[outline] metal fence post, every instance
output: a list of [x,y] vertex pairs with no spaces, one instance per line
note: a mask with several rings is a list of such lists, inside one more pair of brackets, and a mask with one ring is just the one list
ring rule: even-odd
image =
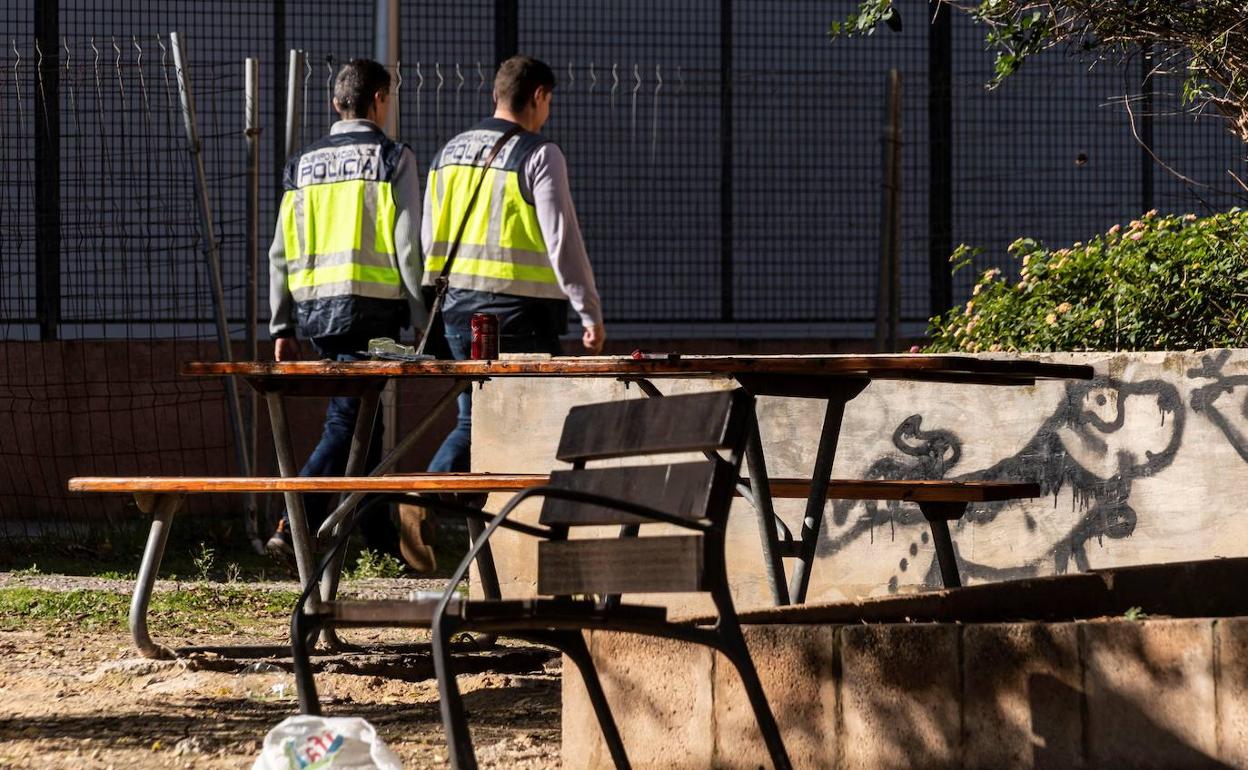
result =
[[[390,106],[383,129],[388,136],[397,140],[399,134],[399,118],[400,114],[399,91],[397,86],[400,51],[400,15],[399,0],[376,0],[375,60],[384,65],[395,78],[390,91]],[[398,432],[399,394],[397,381],[392,379],[382,391],[380,402],[380,418],[384,427],[382,448],[386,453],[393,448]]]
[[36,170],[34,176],[35,226],[36,313],[40,339],[46,341],[58,339],[61,313],[61,277],[60,250],[61,244],[60,155],[59,68],[58,3],[35,0],[34,13],[36,56],[35,62],[37,91],[35,95],[34,152]]
[[901,222],[900,208],[901,196],[901,75],[895,68],[888,73],[886,84],[886,121],[882,135],[883,174],[881,220],[881,248],[876,313],[876,352],[897,352],[898,337],[900,294],[900,262],[899,258]]
[[495,67],[519,52],[519,0],[495,0],[494,6],[495,54]]
[[952,273],[949,258],[952,252],[952,173],[953,118],[952,113],[952,9],[943,6],[942,0],[928,0],[931,20],[928,30],[928,140],[929,165],[928,198],[929,315],[942,314],[953,305]]
[[[183,39],[178,32],[170,33],[185,129],[196,180],[196,196],[205,246],[205,254],[214,304],[216,327],[220,351],[223,361],[233,361],[222,280],[219,249],[217,244],[200,141],[198,134]],[[237,382],[232,378],[225,378],[227,402],[234,433],[237,461],[241,472],[246,475],[252,475],[247,435],[243,425],[241,407]]]
[[395,79],[390,90],[390,107],[385,124],[382,128],[389,137],[397,140],[399,133],[400,94],[397,86],[398,68],[400,57],[400,17],[399,0],[376,0],[376,21],[374,53],[375,60],[383,64]]
[[284,153],[285,145],[285,135],[280,129],[286,104],[284,88],[286,84],[283,80],[279,64],[286,51],[286,26],[285,22],[286,4],[284,0],[271,0],[272,6],[273,35],[272,40],[272,60],[274,64],[272,71],[273,98],[271,106],[271,124],[276,128],[272,133],[273,167],[277,189],[281,190],[281,179],[287,157]]
[[[245,247],[247,252],[246,349],[251,360],[259,360],[258,340],[259,296],[258,286],[259,266],[259,176],[260,148],[259,101],[259,59],[247,58],[244,63],[245,95],[245,126],[244,135],[247,146],[247,214]],[[258,462],[259,438],[257,419],[259,407],[259,395],[252,391],[248,400],[246,425],[253,467]],[[264,546],[259,537],[257,495],[250,492],[247,496],[246,532],[258,554],[263,552]]]
[[720,101],[721,183],[720,199],[721,249],[720,257],[721,321],[731,321],[734,317],[733,205],[732,169],[733,165],[732,114],[732,52],[733,34],[731,8],[733,0],[721,0],[720,9]]
[[1141,177],[1141,211],[1149,211],[1155,207],[1154,182],[1155,163],[1154,158],[1154,128],[1153,124],[1154,102],[1154,88],[1153,75],[1154,59],[1151,45],[1144,45],[1141,50],[1141,113],[1139,122]]
[[303,108],[303,90],[299,81],[304,72],[305,64],[305,51],[293,49],[289,53],[286,102],[285,129],[285,140],[283,162],[295,153],[301,145],[301,123]]

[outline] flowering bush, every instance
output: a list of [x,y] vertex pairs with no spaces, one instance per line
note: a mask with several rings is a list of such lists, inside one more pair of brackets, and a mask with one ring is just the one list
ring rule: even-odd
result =
[[[1248,212],[1237,209],[1200,219],[1194,215],[1160,216],[1153,210],[1125,227],[1118,225],[1084,243],[1053,250],[1030,238],[1017,239],[1009,248],[1010,255],[1021,262],[1020,280],[1015,284],[994,267],[980,275],[968,302],[930,320],[931,352],[952,352],[1189,349],[1220,347],[1248,347]],[[960,245],[951,259],[955,271],[970,264],[976,250]]]

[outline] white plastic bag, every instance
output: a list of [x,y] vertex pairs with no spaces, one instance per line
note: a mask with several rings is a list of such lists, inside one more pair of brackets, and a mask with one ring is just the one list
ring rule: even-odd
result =
[[261,753],[252,766],[252,770],[402,770],[399,759],[382,741],[371,724],[359,717],[323,717],[299,715],[285,719],[266,735]]

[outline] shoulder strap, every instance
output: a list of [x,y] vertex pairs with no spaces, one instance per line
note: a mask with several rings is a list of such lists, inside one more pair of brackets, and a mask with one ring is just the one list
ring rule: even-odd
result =
[[435,296],[416,353],[423,354],[433,326],[439,317],[444,298],[449,286],[449,274],[469,219],[477,200],[486,175],[504,146],[515,136],[523,130],[518,124],[507,131],[497,140],[486,159],[469,199],[464,214],[454,238],[450,243],[446,260],[435,283]]

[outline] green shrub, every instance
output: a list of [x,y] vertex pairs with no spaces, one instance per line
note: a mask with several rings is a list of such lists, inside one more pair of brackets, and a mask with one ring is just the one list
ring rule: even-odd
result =
[[404,564],[391,555],[363,549],[360,553],[354,569],[348,569],[344,574],[344,578],[348,580],[361,580],[375,578],[397,578],[402,576],[404,572]]
[[[930,320],[930,352],[951,352],[1190,349],[1248,346],[1248,212],[1237,209],[1200,219],[1194,215],[1158,216],[1154,210],[1124,227],[1118,225],[1086,242],[1053,251],[1031,238],[1018,239],[1009,248],[1010,255],[1021,262],[1020,281],[1011,283],[996,267],[981,274],[968,302]],[[963,245],[952,256],[955,271],[969,264],[977,251]]]

